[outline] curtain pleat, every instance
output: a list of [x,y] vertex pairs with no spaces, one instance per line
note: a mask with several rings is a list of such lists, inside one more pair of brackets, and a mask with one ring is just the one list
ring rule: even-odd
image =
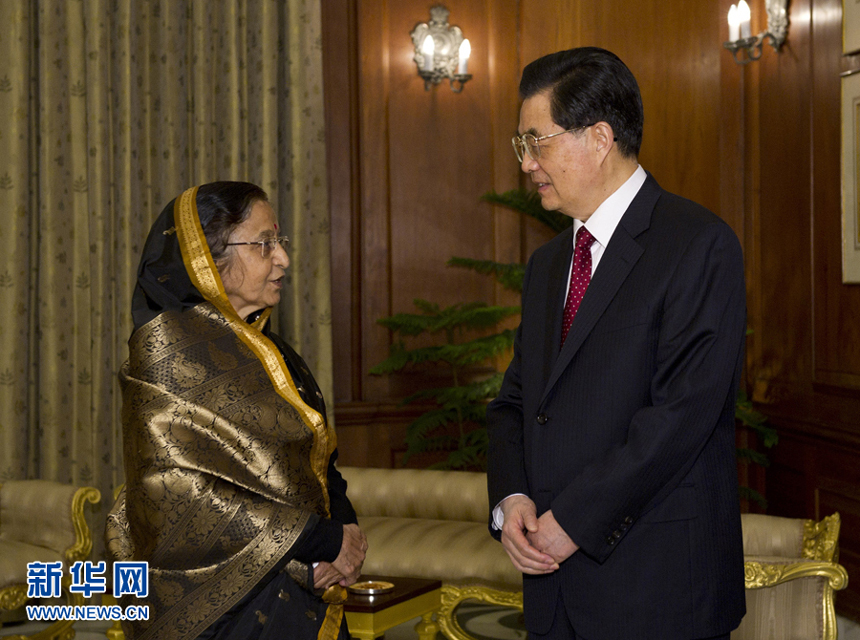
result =
[[286,29],[283,36],[285,53],[279,60],[285,65],[281,88],[285,93],[284,100],[289,106],[289,128],[284,130],[282,166],[291,178],[280,186],[280,200],[286,209],[304,213],[288,218],[288,235],[296,241],[292,255],[292,277],[287,304],[280,305],[277,312],[283,332],[302,354],[313,353],[316,359],[312,363],[326,398],[332,399],[332,374],[330,280],[330,228],[325,171],[325,144],[322,59],[322,37],[319,19],[319,5],[312,0],[286,2]]
[[151,223],[166,204],[189,186],[215,180],[249,180],[265,188],[291,242],[289,279],[275,318],[278,331],[303,354],[331,398],[330,267],[325,171],[319,2],[264,0],[3,0],[0,5],[0,206],[3,223],[0,227],[0,479],[41,478],[99,487],[104,499],[93,525],[98,554],[101,550],[101,526],[115,486],[123,481],[120,423],[121,399],[116,374],[126,355],[131,330],[130,303],[140,253]]
[[0,355],[0,448],[0,477],[21,477],[26,474],[31,455],[28,444],[35,427],[35,392],[32,382],[35,346],[30,339],[36,316],[31,294],[37,245],[30,233],[30,214],[34,200],[31,196],[30,181],[36,162],[31,156],[35,151],[35,142],[29,135],[34,103],[31,94],[31,70],[35,57],[32,48],[34,22],[27,2],[0,2],[0,24],[5,25],[0,41],[0,141],[3,151],[0,161],[0,203],[3,213],[0,229],[0,341],[2,348]]

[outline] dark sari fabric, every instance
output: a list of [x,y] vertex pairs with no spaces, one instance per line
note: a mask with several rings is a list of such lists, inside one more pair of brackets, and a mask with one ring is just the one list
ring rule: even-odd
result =
[[[345,638],[342,607],[343,589],[337,586],[322,594],[314,592],[311,560],[333,560],[340,543],[320,544],[314,537],[333,530],[332,512],[342,524],[356,520],[345,494],[345,484],[334,467],[335,437],[326,420],[322,396],[303,360],[265,327],[270,311],[266,310],[250,324],[238,317],[230,304],[208,250],[196,210],[196,189],[190,189],[167,208],[153,227],[145,247],[133,304],[135,330],[129,342],[130,358],[121,371],[126,484],[108,518],[106,537],[109,552],[117,559],[149,562],[150,595],[143,600],[124,595],[120,603],[149,605],[149,620],[122,624],[128,640],[182,640],[194,638]],[[309,546],[316,552],[328,548],[329,557],[307,558],[301,555]]]

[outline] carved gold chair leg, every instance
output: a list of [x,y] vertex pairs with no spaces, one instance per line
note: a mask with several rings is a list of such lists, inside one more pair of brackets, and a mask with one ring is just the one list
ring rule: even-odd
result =
[[[27,600],[27,592],[28,588],[26,584],[21,585],[14,585],[0,590],[0,611],[13,611],[23,606]],[[1,629],[3,624],[0,624]]]
[[415,629],[418,636],[419,640],[435,640],[437,633],[439,630],[439,626],[433,618],[433,612],[429,612],[422,615],[421,621],[416,624]]
[[120,621],[114,621],[112,625],[105,633],[106,637],[110,640],[125,640],[124,632],[123,632]]
[[[74,621],[68,620],[63,620],[54,622],[44,629],[33,634],[25,636],[21,635],[3,636],[1,640],[72,640],[75,636],[75,630],[73,629]],[[79,594],[69,592],[68,587],[70,583],[69,579],[64,579],[62,586],[66,599],[66,604],[72,606],[80,606],[84,604],[84,600]],[[24,597],[19,606],[23,605],[26,600],[26,585],[22,592]]]
[[[109,640],[125,640],[124,631],[123,633],[120,621],[114,621],[109,629],[104,633]],[[106,593],[102,595],[102,605],[109,606],[116,605],[117,601],[111,593]]]
[[442,605],[437,617],[442,633],[451,640],[475,640],[459,624],[456,618],[456,607],[465,600],[474,600],[491,604],[513,608],[522,611],[523,607],[523,599],[522,592],[514,592],[498,590],[487,587],[471,585],[459,586],[448,584],[442,584]]

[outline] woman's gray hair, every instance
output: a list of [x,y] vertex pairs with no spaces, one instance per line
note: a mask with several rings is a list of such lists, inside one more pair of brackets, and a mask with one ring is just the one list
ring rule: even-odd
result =
[[228,242],[233,231],[247,219],[255,202],[260,201],[268,202],[268,197],[265,191],[256,185],[246,182],[220,181],[202,185],[198,189],[196,199],[198,214],[213,260],[220,269],[228,257]]

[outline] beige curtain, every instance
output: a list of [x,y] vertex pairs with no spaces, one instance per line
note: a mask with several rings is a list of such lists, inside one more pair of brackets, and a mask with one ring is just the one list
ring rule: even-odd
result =
[[[126,342],[131,331],[130,302],[140,251],[150,225],[164,206],[188,186],[215,180],[246,179],[264,186],[292,242],[290,280],[275,320],[279,332],[306,358],[331,399],[329,221],[326,201],[319,0],[1,0],[0,5],[0,235],[0,479],[43,478],[96,486],[103,492],[102,514],[108,509],[112,488],[123,480],[120,434],[121,401],[116,374],[127,353]],[[95,539],[101,540],[101,519],[96,519]]]

